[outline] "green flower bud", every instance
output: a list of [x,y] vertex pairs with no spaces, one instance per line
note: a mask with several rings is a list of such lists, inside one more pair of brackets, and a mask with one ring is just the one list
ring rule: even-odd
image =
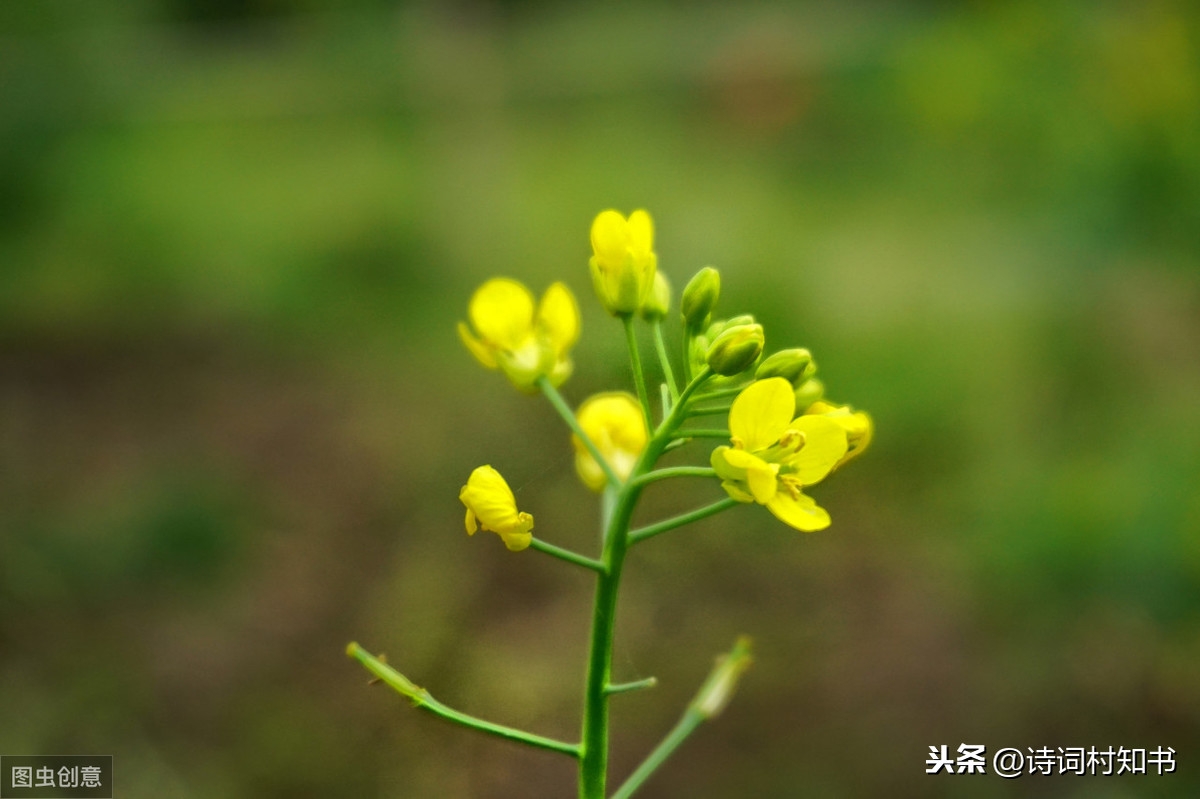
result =
[[664,318],[669,311],[671,291],[669,282],[662,272],[656,271],[651,289],[644,298],[640,309],[643,319],[650,321],[658,320]]
[[765,340],[762,326],[757,324],[740,324],[728,326],[713,340],[707,351],[706,360],[709,367],[718,375],[729,376],[737,375],[751,367],[762,352]]
[[824,384],[818,379],[807,379],[796,388],[795,393],[796,409],[797,413],[802,413],[816,402],[822,399],[824,391]]
[[796,348],[778,351],[761,362],[756,371],[755,378],[759,380],[775,376],[782,377],[795,386],[800,384],[815,372],[815,366],[810,351],[804,348]]
[[695,274],[688,283],[681,297],[681,312],[687,328],[693,331],[700,330],[708,320],[719,296],[720,290],[720,274],[714,267],[705,267]]
[[714,320],[708,327],[705,333],[710,340],[714,340],[725,330],[733,326],[739,325],[754,324],[755,320],[753,316],[748,314],[744,314],[723,320]]

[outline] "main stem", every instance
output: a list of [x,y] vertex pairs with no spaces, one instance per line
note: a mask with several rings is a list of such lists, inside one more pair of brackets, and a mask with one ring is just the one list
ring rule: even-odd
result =
[[614,631],[618,591],[629,540],[628,533],[633,512],[643,487],[637,479],[651,470],[684,419],[689,397],[712,374],[706,369],[685,388],[671,413],[654,433],[625,483],[620,486],[606,527],[601,561],[605,568],[598,574],[593,610],[592,629],[585,689],[585,699],[579,773],[579,799],[605,799],[608,753],[608,705]]

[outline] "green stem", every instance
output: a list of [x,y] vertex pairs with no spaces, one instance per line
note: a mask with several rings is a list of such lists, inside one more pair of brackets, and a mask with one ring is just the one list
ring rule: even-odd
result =
[[602,573],[605,569],[604,564],[598,560],[587,557],[566,549],[549,543],[537,538],[532,538],[529,544],[531,548],[573,564]]
[[643,679],[624,683],[611,684],[606,687],[606,693],[611,696],[616,694],[634,691],[653,687],[657,685],[657,680],[654,676]]
[[660,363],[664,374],[665,380],[673,400],[678,400],[679,391],[667,351],[663,334],[661,319],[655,318],[652,323],[655,345]]
[[738,505],[738,501],[728,497],[711,504],[697,509],[629,532],[628,536],[630,545],[638,543],[656,535],[698,520],[706,518]]
[[740,676],[750,664],[750,641],[745,638],[740,638],[729,653],[721,657],[677,724],[617,791],[612,795],[612,799],[629,799],[637,790],[704,721],[710,720],[719,714],[729,700]]
[[540,736],[517,729],[485,721],[453,709],[436,700],[424,689],[417,686],[401,674],[363,649],[356,643],[352,642],[347,647],[347,655],[357,660],[378,679],[410,699],[416,707],[453,722],[509,740],[579,758],[581,754],[581,746]]
[[611,466],[601,453],[595,444],[581,427],[574,413],[559,392],[553,386],[546,377],[542,376],[537,379],[536,384],[575,435],[580,439],[603,471],[611,484],[615,486],[621,485],[621,481],[613,471]]
[[692,371],[691,356],[691,347],[697,331],[692,330],[685,322],[684,332],[681,338],[682,352],[682,362],[684,379],[690,381],[694,376]]
[[605,799],[608,752],[608,703],[617,597],[625,557],[629,543],[628,533],[631,518],[643,487],[636,479],[652,469],[678,427],[686,417],[686,401],[712,374],[706,367],[681,393],[679,401],[654,433],[632,470],[630,480],[618,488],[611,512],[607,513],[602,560],[606,570],[599,573],[595,592],[586,682],[579,776],[579,799]]
[[687,466],[676,466],[655,470],[642,475],[635,480],[640,485],[645,485],[665,479],[677,477],[716,477],[716,471],[709,467]]
[[705,392],[697,399],[719,399],[729,397],[735,397],[743,391],[749,384],[743,384],[743,385]]
[[716,438],[727,439],[732,435],[728,429],[682,429],[678,431],[679,438]]
[[724,414],[730,411],[732,405],[724,405],[706,408],[689,408],[687,416],[693,417],[709,415]]
[[627,343],[637,394],[643,409],[648,429],[652,427],[651,419],[652,419],[647,390],[632,315],[627,314],[621,317],[625,330]]

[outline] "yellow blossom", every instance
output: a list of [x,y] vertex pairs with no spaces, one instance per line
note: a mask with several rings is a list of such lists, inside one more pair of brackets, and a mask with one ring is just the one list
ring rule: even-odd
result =
[[476,468],[460,491],[460,499],[466,508],[465,521],[466,530],[471,536],[479,529],[496,532],[509,550],[518,551],[528,548],[532,539],[533,518],[531,514],[518,511],[513,493],[500,473],[489,465]]
[[470,325],[459,321],[458,332],[468,349],[484,367],[501,370],[516,387],[530,392],[539,377],[546,376],[554,386],[560,385],[571,373],[573,365],[568,352],[579,337],[580,321],[578,308],[574,296],[564,284],[557,282],[549,287],[535,309],[533,296],[522,283],[508,278],[494,278],[481,285],[471,298],[468,311]]
[[[618,478],[627,479],[647,443],[648,436],[644,414],[637,399],[625,392],[610,392],[596,395],[587,400],[580,406],[577,416],[580,426],[597,448]],[[576,469],[582,481],[594,491],[603,491],[607,482],[606,475],[578,436],[572,436],[573,444],[576,451]]]
[[873,437],[873,421],[867,413],[861,411],[855,412],[848,406],[838,406],[823,400],[819,400],[808,407],[804,414],[822,416],[835,422],[845,431],[848,443],[847,453],[832,467],[836,469],[865,450]]
[[589,265],[596,293],[605,309],[613,315],[626,315],[638,311],[646,295],[652,288],[656,271],[656,255],[653,250],[653,226],[650,216],[643,210],[635,210],[627,219],[616,210],[605,210],[596,217],[591,227],[591,241],[594,252]]
[[728,494],[739,502],[763,504],[780,520],[801,531],[809,532],[824,529],[830,524],[830,516],[801,490],[823,479],[847,452],[847,433],[837,422],[820,415],[806,415],[794,418],[795,400],[792,385],[783,377],[771,377],[753,383],[740,393],[731,406],[729,421],[732,446],[720,446],[712,453],[711,462]]

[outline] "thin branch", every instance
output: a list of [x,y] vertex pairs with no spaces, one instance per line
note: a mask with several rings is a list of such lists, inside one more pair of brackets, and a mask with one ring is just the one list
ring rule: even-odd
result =
[[414,706],[450,721],[509,740],[579,758],[581,754],[581,746],[540,736],[513,728],[488,722],[450,708],[436,700],[426,690],[415,685],[403,675],[363,649],[356,643],[352,642],[346,648],[347,655],[357,660],[378,679],[412,701]]
[[728,429],[698,429],[681,429],[676,432],[676,435],[682,438],[716,438],[727,439],[732,435]]
[[687,409],[687,417],[694,417],[710,415],[725,414],[730,411],[732,405],[723,405],[714,407],[700,408],[693,407]]
[[651,322],[658,357],[664,374],[666,384],[670,391],[672,399],[677,401],[679,396],[679,390],[668,355],[662,330],[661,319],[656,319]]
[[616,792],[612,795],[612,799],[629,799],[687,738],[704,722],[717,716],[729,701],[741,675],[751,665],[750,640],[742,636],[730,652],[718,658],[716,665],[676,725]]
[[634,380],[638,397],[644,412],[648,430],[651,425],[651,412],[639,350],[634,327],[633,316],[628,314],[621,317],[624,326]]
[[579,438],[605,474],[612,486],[619,486],[623,483],[616,475],[595,444],[581,427],[575,415],[562,396],[551,384],[545,376],[538,378],[536,384],[575,435]]
[[605,573],[606,569],[602,562],[549,543],[535,537],[530,540],[530,548],[534,549],[562,560],[600,573]]
[[716,477],[716,471],[710,467],[686,466],[678,466],[676,467],[668,467],[649,472],[633,480],[633,484],[643,486],[664,479],[679,477]]
[[714,503],[700,508],[632,531],[628,534],[630,546],[656,535],[698,520],[714,515],[737,505],[738,501],[731,498],[725,498]]
[[610,684],[605,688],[605,694],[612,695],[655,687],[658,680],[654,677],[649,677],[640,680],[622,683]]

